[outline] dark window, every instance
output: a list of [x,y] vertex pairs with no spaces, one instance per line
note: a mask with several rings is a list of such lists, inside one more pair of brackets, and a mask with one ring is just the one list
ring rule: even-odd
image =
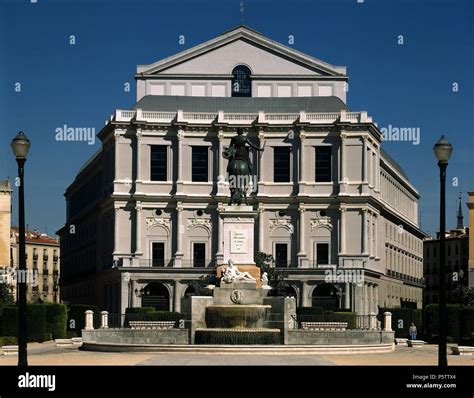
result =
[[458,255],[459,253],[459,247],[456,243],[455,245],[455,255]]
[[151,148],[151,163],[150,177],[152,181],[167,181],[167,146],[161,145],[152,145]]
[[316,260],[318,265],[323,264],[329,264],[329,244],[327,243],[319,243],[315,246],[317,246],[317,252],[316,256],[317,256]]
[[243,65],[238,65],[232,72],[233,76],[232,83],[232,97],[251,97],[251,72],[249,68]]
[[331,152],[332,146],[316,146],[315,149],[315,182],[331,182]]
[[274,147],[274,182],[290,182],[290,147]]
[[208,146],[196,146],[192,148],[192,182],[208,182]]
[[447,247],[448,256],[451,256],[451,245],[448,244]]
[[276,267],[287,267],[288,263],[288,244],[284,243],[279,243],[275,244],[275,263]]
[[205,243],[194,243],[193,246],[193,266],[196,267],[205,267],[206,247]]
[[152,245],[152,266],[155,267],[162,267],[165,265],[164,254],[165,250],[164,249],[164,242],[153,242]]

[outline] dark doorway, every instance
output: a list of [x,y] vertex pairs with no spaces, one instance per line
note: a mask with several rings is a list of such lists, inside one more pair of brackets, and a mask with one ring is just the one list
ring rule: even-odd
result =
[[284,243],[279,243],[275,244],[275,263],[276,267],[287,267],[288,263],[288,244]]
[[194,243],[193,246],[193,266],[196,267],[205,267],[206,253],[206,244],[204,243]]
[[324,283],[319,285],[313,290],[312,299],[312,307],[323,307],[326,311],[331,310],[339,309],[339,297],[337,288],[333,285],[329,283]]
[[164,253],[165,255],[164,242],[153,242],[152,245],[152,266],[155,267],[164,267],[165,264]]
[[142,307],[153,307],[159,311],[169,311],[169,307],[170,301],[168,289],[161,283],[156,282],[152,282],[147,285],[144,289],[145,293],[142,297]]

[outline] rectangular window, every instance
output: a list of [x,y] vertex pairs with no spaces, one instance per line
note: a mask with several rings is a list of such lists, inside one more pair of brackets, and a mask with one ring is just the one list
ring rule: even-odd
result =
[[288,244],[284,243],[279,243],[275,244],[275,263],[276,267],[287,267],[288,265]]
[[208,157],[209,151],[207,146],[193,146],[192,149],[192,182],[208,182]]
[[274,147],[274,182],[290,182],[290,147]]
[[205,243],[194,243],[193,246],[193,266],[196,267],[205,267],[206,259],[206,247]]
[[331,154],[332,146],[316,146],[315,149],[315,182],[331,182]]
[[152,145],[151,147],[150,178],[153,181],[167,181],[167,146],[163,145]]
[[153,242],[152,245],[152,266],[155,267],[164,267],[165,264],[164,253],[165,255],[164,242]]
[[316,245],[317,251],[316,256],[317,264],[320,265],[325,265],[329,264],[329,244],[327,243],[319,243]]

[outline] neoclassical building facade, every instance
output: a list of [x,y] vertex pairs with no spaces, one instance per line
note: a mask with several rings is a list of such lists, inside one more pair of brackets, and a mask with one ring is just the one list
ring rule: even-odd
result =
[[116,110],[99,133],[101,148],[83,167],[66,191],[67,221],[61,231],[61,297],[66,302],[96,304],[115,313],[124,312],[126,307],[151,305],[163,309],[180,311],[182,297],[192,292],[191,282],[214,272],[214,266],[222,262],[225,240],[220,214],[229,201],[229,184],[223,152],[239,127],[243,128],[251,142],[265,149],[261,153],[249,150],[253,166],[249,203],[258,213],[254,233],[256,250],[270,254],[290,285],[288,294],[296,296],[299,306],[321,305],[330,308],[350,308],[361,314],[377,313],[379,307],[414,306],[421,307],[423,266],[422,257],[422,233],[418,224],[418,192],[399,165],[382,149],[382,133],[367,112],[352,112],[346,104],[348,78],[345,67],[334,66],[273,41],[245,26],[239,26],[207,42],[153,64],[137,66],[137,102],[131,110]]

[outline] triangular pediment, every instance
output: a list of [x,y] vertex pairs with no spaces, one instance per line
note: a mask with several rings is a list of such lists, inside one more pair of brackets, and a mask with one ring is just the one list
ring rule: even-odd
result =
[[241,64],[247,65],[254,75],[262,75],[309,76],[313,75],[334,76],[345,76],[346,71],[345,67],[339,67],[327,63],[269,39],[252,29],[245,26],[240,26],[224,33],[213,39],[172,56],[149,65],[138,65],[137,72],[140,76],[161,75],[203,75],[207,74],[218,75],[230,75],[235,66]]

